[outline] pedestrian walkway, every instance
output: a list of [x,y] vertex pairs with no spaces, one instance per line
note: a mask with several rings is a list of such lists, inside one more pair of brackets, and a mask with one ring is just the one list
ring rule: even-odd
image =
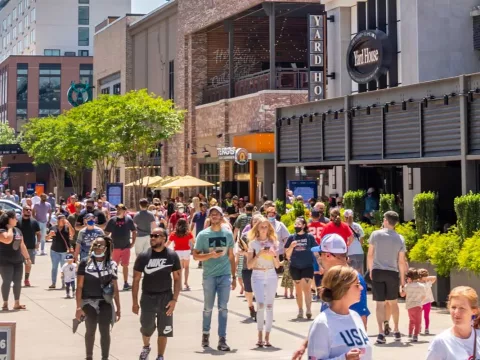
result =
[[[310,321],[295,319],[297,313],[295,300],[279,298],[274,303],[274,326],[271,337],[273,348],[260,350],[255,347],[256,339],[256,326],[247,315],[248,311],[246,303],[237,289],[232,295],[229,306],[229,316],[227,332],[228,343],[232,348],[231,353],[223,353],[216,350],[204,350],[200,345],[203,302],[203,294],[201,284],[201,269],[196,269],[196,263],[192,261],[192,268],[190,274],[192,291],[182,292],[174,316],[174,337],[167,346],[166,360],[188,359],[193,360],[206,359],[213,355],[221,355],[225,359],[242,359],[263,360],[268,359],[285,360],[290,359],[293,352],[308,333]],[[77,335],[72,334],[71,326],[75,311],[75,300],[65,298],[64,290],[47,290],[50,283],[50,256],[37,257],[37,264],[33,267],[31,279],[33,287],[22,289],[22,303],[27,306],[28,311],[0,313],[0,321],[17,321],[16,359],[58,360],[62,359],[79,360],[84,359],[84,324],[80,325]],[[142,346],[139,328],[139,317],[132,313],[131,292],[121,292],[122,320],[113,328],[110,360],[132,360],[137,359]],[[395,343],[392,337],[388,337],[386,345],[374,346],[374,359],[402,360],[407,359],[424,359],[428,347],[428,343],[434,335],[420,337],[419,342],[413,345],[409,344],[406,335],[401,343]],[[450,318],[445,310],[432,310],[430,333],[435,334],[450,326]],[[368,323],[368,333],[374,343],[376,335],[375,312],[374,304],[369,295],[369,306],[372,313]],[[217,314],[214,309],[211,337],[211,345],[216,347],[217,339]],[[401,303],[401,331],[405,334],[408,324],[408,315]],[[100,348],[96,346],[94,359],[100,359]],[[319,304],[313,306],[314,316],[318,314]]]

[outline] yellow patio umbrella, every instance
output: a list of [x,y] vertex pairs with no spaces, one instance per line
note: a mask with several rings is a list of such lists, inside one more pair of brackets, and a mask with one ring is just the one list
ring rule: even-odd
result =
[[125,187],[129,187],[138,186],[140,185],[144,187],[152,187],[152,184],[161,180],[162,180],[162,177],[158,176],[146,176],[141,179],[137,180],[126,185],[125,186]]
[[180,178],[180,176],[167,176],[151,184],[149,187],[154,188],[154,190],[162,190],[162,188],[161,187],[167,184]]
[[197,178],[192,176],[186,175],[188,176],[184,176],[165,185],[161,186],[162,189],[180,188],[191,187],[193,187],[214,186],[214,184]]

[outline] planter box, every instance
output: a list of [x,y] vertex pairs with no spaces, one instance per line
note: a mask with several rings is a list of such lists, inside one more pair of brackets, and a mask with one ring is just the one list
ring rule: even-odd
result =
[[[446,307],[448,296],[450,289],[455,286],[451,283],[451,277],[453,273],[448,277],[438,276],[434,268],[434,266],[429,263],[422,263],[410,262],[409,265],[410,266],[418,269],[421,268],[427,269],[431,276],[437,276],[437,281],[433,284],[432,289],[433,296],[435,301],[432,305],[439,307]],[[480,278],[477,278],[478,283],[480,289]],[[461,284],[465,284],[464,282]]]
[[480,276],[475,274],[472,272],[465,270],[455,270],[450,273],[451,283],[451,288],[459,286],[469,286],[476,290],[480,294]]

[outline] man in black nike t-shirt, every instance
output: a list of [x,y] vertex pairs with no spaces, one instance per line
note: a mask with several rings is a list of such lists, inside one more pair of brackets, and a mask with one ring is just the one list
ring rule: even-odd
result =
[[[157,327],[158,333],[158,355],[157,360],[163,360],[168,338],[173,336],[173,313],[181,288],[181,265],[178,255],[172,250],[165,247],[167,240],[167,232],[162,228],[155,228],[150,235],[150,242],[151,248],[138,255],[134,265],[134,275],[132,291],[133,303],[132,312],[138,314],[141,307],[141,314],[140,319],[142,336],[144,345],[139,358],[141,360],[147,359],[151,350],[150,345],[150,338]],[[144,274],[141,299],[139,305],[138,298],[139,286],[142,273]],[[174,284],[172,293],[172,273]]]

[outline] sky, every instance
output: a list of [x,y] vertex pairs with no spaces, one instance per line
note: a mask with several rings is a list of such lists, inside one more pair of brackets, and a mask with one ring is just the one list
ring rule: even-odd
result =
[[146,14],[150,12],[164,3],[165,3],[165,0],[132,0],[132,13],[139,13]]

